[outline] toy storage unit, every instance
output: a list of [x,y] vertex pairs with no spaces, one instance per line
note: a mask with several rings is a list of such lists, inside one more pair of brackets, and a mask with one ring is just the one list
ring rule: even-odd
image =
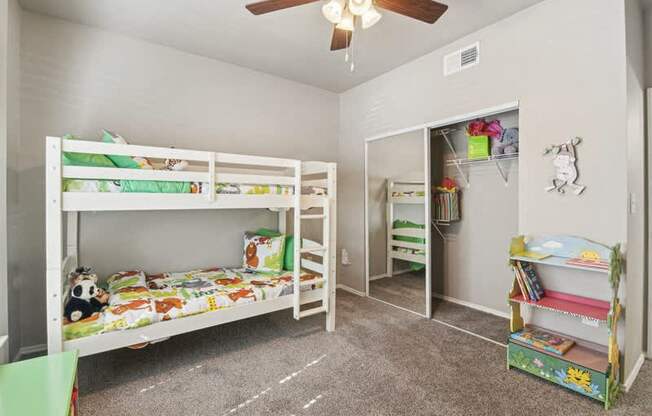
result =
[[[575,338],[575,344],[563,356],[509,337],[507,352],[507,368],[516,368],[547,380],[604,403],[606,409],[612,406],[619,392],[620,383],[619,370],[619,350],[616,337],[618,320],[621,310],[618,294],[622,257],[619,245],[609,247],[582,238],[567,236],[518,236],[512,240],[510,251],[510,262],[513,266],[517,261],[534,265],[539,264],[572,271],[583,270],[595,273],[597,278],[608,279],[611,291],[608,295],[610,302],[548,290],[539,301],[531,301],[522,291],[515,276],[509,296],[509,303],[511,311],[510,330],[512,334],[526,327],[521,312],[521,305],[569,315],[585,322],[595,322],[596,331],[605,331],[598,324],[606,324],[608,338],[606,347]],[[558,333],[551,327],[544,330],[568,338],[574,338]]]

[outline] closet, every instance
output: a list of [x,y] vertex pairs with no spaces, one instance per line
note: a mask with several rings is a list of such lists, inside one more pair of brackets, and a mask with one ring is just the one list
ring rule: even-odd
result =
[[[506,148],[507,153],[492,156],[491,150],[492,138],[487,139],[489,148],[480,149],[478,154],[477,140],[468,138],[467,130],[470,122],[476,121],[478,116],[467,119],[460,119],[451,124],[430,128],[431,222],[431,261],[433,297],[454,302],[506,317],[508,309],[505,301],[506,283],[512,275],[507,263],[510,238],[518,234],[518,196],[519,154],[511,147]],[[489,127],[490,131],[498,125],[503,129],[518,129],[518,109],[480,116],[487,123],[498,120]],[[509,134],[514,135],[517,131],[511,130]]]

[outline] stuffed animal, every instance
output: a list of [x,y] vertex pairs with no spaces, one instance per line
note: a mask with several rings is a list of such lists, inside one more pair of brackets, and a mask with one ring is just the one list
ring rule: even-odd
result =
[[[180,159],[165,159],[164,164],[164,170],[177,171],[183,171],[188,167],[189,163],[188,161]],[[171,148],[175,148],[172,145]]]
[[87,318],[100,311],[108,304],[109,295],[102,289],[97,287],[97,275],[93,273],[90,268],[80,267],[70,274],[70,295],[64,309],[64,316],[70,322],[75,322]]
[[466,132],[468,136],[487,136],[493,139],[499,139],[503,133],[503,128],[499,120],[494,120],[487,122],[484,118],[480,118],[475,120],[468,123],[467,127]]
[[504,130],[500,136],[496,138],[492,137],[491,142],[491,152],[492,156],[508,154],[518,153],[519,133],[518,128],[509,128]]

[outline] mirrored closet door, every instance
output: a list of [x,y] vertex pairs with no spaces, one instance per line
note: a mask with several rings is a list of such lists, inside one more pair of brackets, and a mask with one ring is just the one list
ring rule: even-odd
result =
[[425,175],[429,142],[422,128],[408,133],[368,140],[365,145],[366,165],[366,220],[367,290],[370,297],[425,316],[430,310],[429,250],[428,246],[429,232],[428,190],[430,177]]

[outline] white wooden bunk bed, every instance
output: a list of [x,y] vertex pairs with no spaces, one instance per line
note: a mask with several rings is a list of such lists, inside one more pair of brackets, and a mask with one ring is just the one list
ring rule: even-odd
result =
[[[335,324],[335,302],[336,164],[213,152],[94,142],[47,137],[46,142],[46,269],[48,354],[76,349],[83,356],[133,345],[165,339],[172,336],[292,307],[295,320],[325,312],[327,331],[333,331]],[[67,340],[63,337],[64,307],[69,290],[68,274],[78,266],[78,235],[79,213],[91,211],[174,210],[211,209],[248,209],[271,209],[279,213],[279,232],[285,233],[287,213],[292,209],[294,241],[303,243],[294,245],[294,270],[292,274],[292,294],[156,323],[136,328],[108,332]],[[100,180],[190,181],[207,184],[209,189],[205,194],[64,192],[63,183],[65,178]],[[192,170],[186,171],[147,170],[74,166],[64,166],[62,160],[63,152],[109,155],[137,156],[155,159],[173,158],[190,161]],[[216,194],[216,183],[292,186],[293,193],[278,195]],[[322,244],[302,238],[301,220],[322,220]],[[320,194],[302,195],[302,186],[319,187],[326,190]],[[302,271],[312,273],[314,280],[300,281]],[[302,310],[300,305],[319,301],[320,306]],[[313,290],[300,290],[307,285],[312,285]]]
[[[386,275],[391,277],[394,273],[394,264],[393,260],[397,259],[425,265],[426,257],[425,229],[415,228],[395,227],[395,209],[397,205],[424,205],[426,195],[424,182],[416,180],[407,180],[395,178],[387,178],[386,226],[387,232],[387,256]],[[411,239],[420,239],[424,242],[402,241],[395,237],[407,237]],[[415,254],[416,251],[425,254]]]

